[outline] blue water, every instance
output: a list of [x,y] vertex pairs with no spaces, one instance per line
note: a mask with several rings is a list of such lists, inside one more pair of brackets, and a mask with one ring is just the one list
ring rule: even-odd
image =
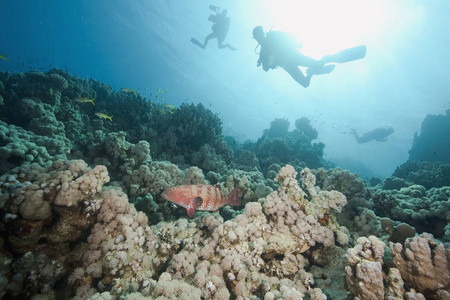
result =
[[[450,36],[450,4],[447,0],[365,1],[369,5],[379,6],[384,16],[377,25],[364,27],[364,20],[370,17],[371,12],[359,7],[352,7],[352,1],[342,1],[342,11],[355,11],[355,23],[338,32],[331,31],[348,17],[332,19],[336,10],[323,1],[323,11],[301,28],[280,21],[283,13],[292,15],[297,9],[299,19],[311,17],[306,6],[295,6],[288,1],[256,1],[122,0],[38,1],[2,0],[0,6],[0,54],[6,53],[8,61],[0,60],[0,71],[21,72],[32,70],[46,71],[58,67],[84,78],[93,78],[108,83],[117,89],[129,87],[152,99],[159,88],[166,90],[164,102],[177,106],[184,102],[202,103],[222,118],[225,133],[236,136],[242,141],[246,139],[256,140],[275,118],[289,118],[292,128],[296,118],[308,117],[319,133],[319,141],[325,143],[325,157],[343,167],[352,167],[354,171],[365,168],[376,175],[390,176],[396,167],[407,160],[414,133],[419,132],[421,123],[427,114],[442,114],[449,108],[450,81],[448,56]],[[367,56],[361,60],[340,65],[330,74],[313,78],[311,86],[306,89],[297,84],[281,69],[266,72],[256,67],[257,55],[253,52],[256,45],[251,33],[255,25],[263,25],[266,29],[298,31],[303,35],[305,52],[320,44],[322,53],[361,44],[367,45]],[[211,24],[207,19],[210,13],[209,4],[227,8],[232,23],[226,41],[239,49],[237,51],[219,50],[214,39],[204,51],[190,42],[192,37],[202,40],[210,31]],[[358,144],[348,132],[353,128],[363,133],[382,126],[392,126],[396,131],[384,142],[373,142]],[[311,39],[311,31],[319,27],[323,29]],[[351,33],[361,25],[364,29],[358,34]],[[282,7],[275,17],[274,7]]]

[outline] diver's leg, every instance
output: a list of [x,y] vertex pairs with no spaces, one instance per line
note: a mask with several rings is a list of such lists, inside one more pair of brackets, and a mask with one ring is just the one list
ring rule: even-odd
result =
[[291,65],[289,66],[284,66],[282,67],[295,81],[301,85],[306,88],[310,85],[310,81],[312,76],[312,74],[307,74],[307,76],[305,76],[299,68],[295,65]]
[[219,48],[220,49],[226,48],[227,46],[227,44],[224,45],[223,42],[225,40],[225,36],[222,34],[218,34],[216,35],[217,37],[217,45]]
[[205,37],[205,38],[202,48],[204,49],[206,46],[209,40],[215,38],[216,36],[214,32],[212,33]]
[[320,68],[324,64],[320,61],[305,55],[299,51],[297,51],[295,55],[294,57],[293,55],[293,60],[297,66],[302,66],[312,68]]
[[353,134],[355,138],[355,139],[358,143],[362,143],[362,141],[357,132],[355,129],[351,129],[351,134]]
[[333,65],[324,65],[329,61],[324,61],[323,59],[319,60],[309,57],[298,51],[294,57],[293,59],[298,66],[301,66],[308,67],[307,71],[307,75],[314,75],[327,74],[333,71],[335,66]]

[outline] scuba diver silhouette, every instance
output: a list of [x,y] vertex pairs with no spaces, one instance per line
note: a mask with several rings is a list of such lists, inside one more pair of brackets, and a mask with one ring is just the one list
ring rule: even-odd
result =
[[392,134],[395,130],[393,128],[388,126],[389,127],[380,127],[365,133],[361,136],[359,136],[359,135],[355,129],[352,129],[350,133],[354,135],[355,139],[358,143],[365,143],[373,140],[381,142],[385,142],[386,141],[388,136]]
[[209,15],[208,20],[214,23],[212,26],[212,31],[205,39],[203,44],[196,39],[191,37],[191,42],[205,50],[205,48],[209,40],[217,37],[218,45],[219,49],[227,48],[231,50],[236,50],[236,48],[232,47],[229,43],[223,44],[229,29],[230,25],[230,19],[227,15],[227,11],[225,8],[220,14],[219,12],[220,8],[212,5],[208,7],[216,13]]
[[[305,88],[309,86],[313,75],[328,74],[334,70],[335,65],[330,63],[343,63],[363,58],[366,53],[366,46],[362,45],[342,50],[334,54],[325,56],[318,60],[305,55],[299,51],[302,45],[289,33],[278,31],[271,31],[265,33],[262,26],[258,26],[253,29],[253,38],[259,43],[255,49],[260,46],[259,58],[257,62],[258,67],[262,65],[263,70],[267,72],[271,69],[279,67],[283,68],[294,80]],[[299,66],[307,67],[306,76],[299,68]]]

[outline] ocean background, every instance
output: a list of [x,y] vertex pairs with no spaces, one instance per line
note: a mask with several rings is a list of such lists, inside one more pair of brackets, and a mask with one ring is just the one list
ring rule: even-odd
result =
[[[450,106],[449,61],[448,56],[450,36],[450,2],[444,0],[354,1],[283,1],[192,1],[182,0],[150,1],[120,0],[41,1],[3,0],[0,5],[0,54],[6,53],[8,61],[1,61],[0,71],[21,72],[32,70],[46,71],[53,68],[61,68],[82,78],[91,78],[108,83],[117,90],[124,87],[135,89],[144,96],[154,100],[157,89],[166,89],[163,102],[177,107],[182,103],[202,103],[222,118],[225,135],[231,135],[241,141],[258,139],[275,118],[287,118],[291,123],[291,130],[296,118],[307,117],[319,134],[318,141],[325,143],[324,158],[361,175],[389,177],[397,166],[407,161],[415,132],[420,133],[421,123],[427,114],[443,114]],[[257,55],[253,52],[257,44],[252,37],[252,29],[258,25],[294,33],[303,44],[303,52],[316,58],[345,48],[363,44],[367,45],[367,55],[364,59],[339,65],[331,74],[313,77],[310,87],[306,89],[297,84],[281,69],[266,72],[256,67]],[[226,41],[238,50],[218,49],[216,40],[211,40],[206,49],[202,50],[189,41],[193,37],[202,41],[211,31],[209,4],[228,9],[231,25]],[[349,131],[355,128],[360,134],[382,126],[392,126],[395,131],[385,142],[373,141],[359,145]]]

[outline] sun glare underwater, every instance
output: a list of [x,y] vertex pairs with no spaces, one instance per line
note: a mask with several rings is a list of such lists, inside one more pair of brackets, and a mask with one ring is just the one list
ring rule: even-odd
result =
[[0,9],[0,299],[247,299],[251,300],[300,299],[450,299],[450,59],[450,3],[446,0],[409,0],[225,1],[153,0],[42,1],[3,0]]
[[308,1],[302,1],[282,0],[280,1],[271,1],[268,9],[271,13],[267,17],[266,23],[271,24],[278,30],[282,30],[292,33],[304,46],[305,53],[318,59],[324,55],[336,52],[343,49],[362,44],[367,41],[368,37],[374,35],[377,31],[382,29],[387,18],[388,10],[387,1],[362,1],[354,0],[334,1],[330,0]]

